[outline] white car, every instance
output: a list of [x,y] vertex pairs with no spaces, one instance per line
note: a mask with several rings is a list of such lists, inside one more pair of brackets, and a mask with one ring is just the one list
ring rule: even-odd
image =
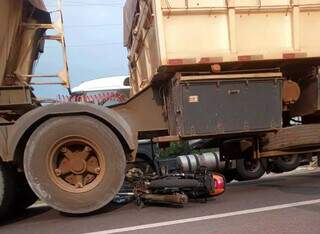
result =
[[103,106],[108,106],[121,103],[125,101],[129,98],[131,89],[129,80],[129,76],[115,76],[113,77],[108,77],[87,81],[82,83],[78,86],[72,89],[72,101],[81,101],[93,103]]

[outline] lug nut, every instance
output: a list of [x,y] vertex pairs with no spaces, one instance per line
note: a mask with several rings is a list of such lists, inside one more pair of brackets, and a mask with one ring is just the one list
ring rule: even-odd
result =
[[100,174],[101,170],[100,168],[96,168],[95,171],[97,174]]
[[60,169],[55,169],[55,172],[56,176],[61,176],[62,173]]
[[67,148],[65,147],[63,147],[59,150],[63,153],[66,153],[67,152]]
[[87,146],[83,149],[88,152],[92,151],[93,150],[89,147]]
[[83,188],[83,185],[81,183],[77,183],[76,186],[76,188]]

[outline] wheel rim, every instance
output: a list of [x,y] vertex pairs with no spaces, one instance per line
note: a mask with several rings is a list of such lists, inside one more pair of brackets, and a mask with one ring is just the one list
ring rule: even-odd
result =
[[106,172],[104,158],[99,147],[89,140],[82,137],[74,136],[70,136],[57,141],[50,149],[48,158],[49,166],[48,164],[49,176],[51,179],[60,189],[74,193],[80,193],[87,192],[95,188],[102,180]]
[[296,162],[296,156],[295,155],[293,156],[283,156],[279,159],[285,163],[290,164],[292,164]]
[[244,166],[247,171],[253,172],[257,172],[259,170],[260,162],[257,160],[244,160]]

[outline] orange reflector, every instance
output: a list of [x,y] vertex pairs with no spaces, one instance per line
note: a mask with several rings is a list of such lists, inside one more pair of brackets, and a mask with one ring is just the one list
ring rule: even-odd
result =
[[307,53],[284,53],[283,55],[283,59],[292,59],[299,58],[303,58],[307,57]]
[[194,58],[187,58],[185,59],[168,59],[167,62],[168,65],[179,65],[194,64],[196,63],[196,59]]
[[204,57],[200,59],[199,63],[202,64],[208,64],[215,63],[219,63],[223,62],[223,57]]
[[238,60],[241,61],[251,61],[251,59],[252,61],[251,56],[247,55],[245,56],[238,56]]
[[169,59],[167,63],[169,64],[167,65],[182,65],[183,64],[183,60],[181,59]]
[[240,55],[242,56],[238,56],[238,61],[248,61],[259,60],[263,60],[264,56],[263,58],[263,55]]

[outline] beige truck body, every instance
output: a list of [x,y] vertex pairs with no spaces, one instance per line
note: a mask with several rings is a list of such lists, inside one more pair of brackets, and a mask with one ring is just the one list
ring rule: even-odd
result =
[[190,0],[152,0],[146,1],[128,0],[125,9],[125,45],[128,49],[129,55],[131,78],[134,93],[138,92],[148,85],[153,78],[159,73],[161,67],[169,66],[171,67],[185,65],[226,63],[243,64],[250,61],[259,61],[258,69],[265,62],[276,61],[280,64],[285,60],[301,60],[320,57],[319,37],[320,33],[320,0]]
[[[49,22],[50,18],[48,18],[45,6],[41,0],[2,0],[0,3],[0,85],[24,84],[30,82],[29,77],[21,77],[25,74],[31,74],[33,71],[33,63],[38,57],[38,51],[41,46],[39,40],[40,30],[37,28],[28,27],[26,23],[40,23],[38,21]],[[35,16],[28,18],[28,15],[24,11],[28,5],[29,7],[34,6],[40,13],[34,14]]]

